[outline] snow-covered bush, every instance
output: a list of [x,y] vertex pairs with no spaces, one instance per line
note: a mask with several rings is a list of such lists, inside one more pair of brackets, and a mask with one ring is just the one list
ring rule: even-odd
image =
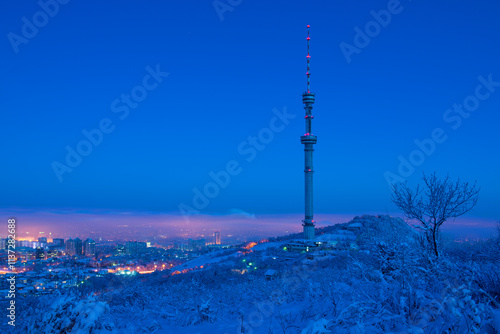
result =
[[96,296],[79,297],[75,294],[68,294],[64,295],[60,295],[53,300],[50,305],[45,306],[30,317],[29,322],[24,325],[22,331],[29,333],[77,333],[79,334],[96,333],[103,329],[107,329],[111,330],[115,325],[111,322],[102,323],[102,317],[105,312],[109,311],[109,307],[105,302],[97,300]]

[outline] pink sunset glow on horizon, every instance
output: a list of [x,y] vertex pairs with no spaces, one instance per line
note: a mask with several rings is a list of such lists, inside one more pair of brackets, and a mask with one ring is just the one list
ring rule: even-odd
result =
[[[18,234],[20,238],[36,238],[43,235],[51,238],[90,237],[108,239],[154,236],[164,236],[170,238],[181,237],[188,238],[212,235],[214,230],[220,230],[226,235],[270,237],[301,232],[302,228],[302,213],[256,215],[235,209],[225,214],[215,214],[193,215],[185,217],[177,213],[166,213],[130,211],[58,209],[46,210],[4,209],[0,211],[4,217],[15,217],[18,223]],[[453,221],[446,222],[443,226],[443,231],[456,236],[480,238],[487,238],[494,235],[495,231],[496,221],[488,218],[462,217]],[[316,227],[321,227],[348,222],[356,216],[362,216],[363,214],[317,214],[315,218]],[[369,212],[368,214],[379,215],[388,213],[381,213]],[[0,231],[0,237],[5,237],[5,231]],[[402,216],[390,212],[391,216]]]

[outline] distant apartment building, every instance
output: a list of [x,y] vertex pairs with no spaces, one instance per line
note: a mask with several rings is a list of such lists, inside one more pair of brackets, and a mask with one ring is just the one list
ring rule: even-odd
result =
[[53,241],[53,246],[58,247],[64,246],[65,242],[64,244],[64,239],[60,238],[54,238]]
[[70,239],[67,240],[65,244],[65,248],[66,254],[72,256],[72,255],[76,255],[76,251],[75,244],[74,240],[70,238]]
[[93,239],[87,238],[83,243],[83,252],[86,257],[94,257],[95,255],[95,242]]
[[214,234],[215,239],[215,243],[216,245],[220,245],[221,243],[221,238],[220,231],[216,231]]
[[45,243],[46,245],[47,241],[47,238],[45,237],[39,237],[38,240],[39,243]]
[[16,248],[22,247],[26,247],[33,248],[33,242],[32,242],[28,240],[19,240],[17,241],[16,242]]
[[83,253],[83,249],[82,240],[78,238],[76,238],[74,239],[76,251],[76,255],[82,255]]
[[35,257],[38,261],[39,258],[40,260],[45,259],[45,253],[44,248],[40,247],[37,247],[35,251]]
[[33,260],[36,258],[36,254],[33,248],[29,247],[16,247],[16,252],[17,260],[26,262],[27,261]]
[[48,246],[50,247],[47,250],[47,258],[52,258],[57,257],[59,252],[58,251],[56,248]]
[[78,255],[82,255],[83,251],[82,247],[82,243],[81,239],[77,238],[73,239],[68,239],[66,242],[66,254],[71,256]]

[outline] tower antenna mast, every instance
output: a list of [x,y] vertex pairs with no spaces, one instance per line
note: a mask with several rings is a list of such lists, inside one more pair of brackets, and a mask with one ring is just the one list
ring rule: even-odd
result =
[[310,93],[310,57],[310,25],[307,25],[308,34],[307,39],[307,74],[306,72],[307,78],[307,93]]

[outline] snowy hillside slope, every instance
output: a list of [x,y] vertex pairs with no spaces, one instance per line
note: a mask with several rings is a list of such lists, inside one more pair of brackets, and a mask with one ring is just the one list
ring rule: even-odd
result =
[[198,258],[189,261],[180,265],[173,267],[171,271],[180,271],[188,269],[199,269],[197,268],[203,269],[205,266],[216,263],[222,264],[228,260],[242,256],[244,254],[240,251],[236,249],[231,251],[224,250],[208,253],[198,257]]
[[[159,273],[143,276],[111,289],[84,296],[65,295],[51,298],[47,296],[31,303],[39,307],[23,310],[23,316],[33,320],[15,330],[19,333],[57,333],[54,328],[65,329],[67,333],[323,333],[480,333],[493,332],[498,305],[494,299],[500,298],[500,292],[487,278],[500,274],[498,267],[487,258],[472,262],[451,248],[440,258],[436,259],[424,249],[418,235],[400,219],[383,216],[361,216],[345,224],[340,224],[323,229],[319,238],[336,241],[321,250],[291,251],[286,246],[300,241],[297,236],[270,238],[270,242],[256,245],[245,253],[211,253],[184,268],[193,270],[172,276]],[[359,248],[353,248],[335,236],[352,235]],[[499,251],[494,244],[484,244],[492,254]],[[89,312],[94,306],[99,305],[98,312]],[[312,252],[319,255],[311,261]],[[277,275],[266,276],[269,270]],[[56,305],[71,305],[64,309]],[[56,319],[69,319],[66,323]],[[201,262],[208,264],[201,269]]]

